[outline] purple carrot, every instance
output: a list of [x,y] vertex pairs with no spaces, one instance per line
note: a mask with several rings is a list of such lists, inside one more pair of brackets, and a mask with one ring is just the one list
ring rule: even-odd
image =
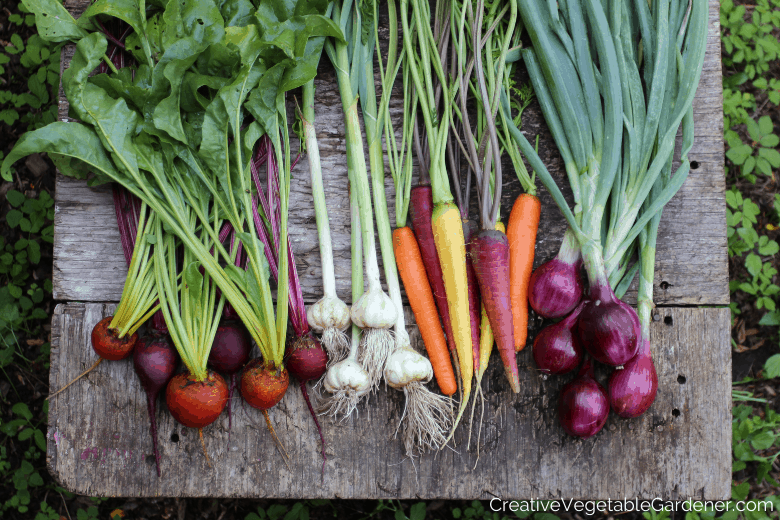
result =
[[[456,355],[454,338],[440,261],[435,245],[432,227],[432,213],[433,209],[432,194],[432,189],[430,185],[418,185],[410,190],[409,214],[412,224],[414,233],[421,251],[422,258],[447,339],[449,349],[452,354]],[[458,363],[453,363],[454,367],[459,367]]]
[[147,406],[150,422],[150,432],[152,437],[154,453],[158,477],[161,477],[160,460],[157,439],[156,408],[156,401],[160,391],[166,386],[175,373],[178,362],[178,355],[167,336],[153,338],[149,343],[137,343],[133,353],[134,369],[141,382],[147,397]]
[[[480,296],[478,282],[470,255],[466,255],[466,264],[470,315],[472,338],[472,343],[474,362],[474,370],[476,374],[479,370],[480,348],[480,335],[481,317]],[[477,224],[472,220],[463,220],[463,226],[464,240],[467,247],[474,236],[477,232]]]
[[505,233],[493,230],[483,230],[470,241],[470,252],[479,285],[482,302],[485,308],[510,385],[515,393],[519,392],[519,377],[514,344],[514,331],[511,307],[509,275],[509,244]]

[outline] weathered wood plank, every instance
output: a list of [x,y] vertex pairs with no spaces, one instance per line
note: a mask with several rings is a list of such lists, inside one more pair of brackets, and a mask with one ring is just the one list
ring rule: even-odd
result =
[[[659,233],[654,299],[660,305],[726,305],[729,301],[723,165],[721,68],[717,0],[711,0],[709,40],[703,76],[694,102],[696,137],[690,157],[699,164],[681,190],[665,209]],[[126,269],[112,207],[110,188],[95,188],[58,176],[56,194],[53,293],[55,299],[65,301],[117,301],[120,297]],[[317,126],[334,250],[338,295],[346,301],[350,300],[349,226],[343,122],[333,69],[326,60],[322,60],[317,81]],[[321,296],[321,271],[307,161],[301,161],[296,168],[291,189],[291,215],[290,230],[305,300],[311,304]],[[565,227],[564,219],[543,186],[539,191],[543,206],[535,263],[537,267],[556,253]],[[537,105],[533,103],[524,116],[524,130],[530,135],[541,134],[540,154],[553,175],[565,186],[564,192],[570,201],[571,195],[557,150],[545,126]],[[521,188],[507,161],[502,209],[505,217]],[[392,181],[388,173],[386,182],[392,224],[395,219]],[[71,0],[68,5],[73,12],[80,13],[88,4],[82,0]],[[400,118],[402,108],[400,96],[395,96],[392,106],[393,117]],[[60,119],[67,120],[67,104],[61,95]],[[637,295],[634,288],[626,296],[627,301],[634,303]],[[63,55],[63,67],[69,60],[73,49]]]
[[[589,498],[643,497],[724,499],[730,496],[731,466],[729,309],[660,308],[650,333],[659,377],[659,395],[650,410],[640,418],[625,421],[611,414],[604,430],[590,440],[577,440],[565,434],[556,421],[556,404],[560,388],[574,376],[544,379],[535,372],[529,348],[520,354],[521,393],[512,395],[495,354],[483,384],[487,401],[481,435],[481,456],[475,470],[476,450],[466,450],[467,429],[464,424],[456,435],[456,448],[420,457],[411,465],[394,433],[403,409],[403,395],[386,388],[359,407],[360,421],[337,423],[321,416],[328,454],[324,483],[320,484],[321,461],[317,435],[300,393],[293,387],[270,415],[290,456],[290,471],[281,461],[258,412],[236,402],[230,446],[227,442],[227,416],[204,430],[207,448],[215,466],[208,468],[195,431],[176,425],[162,404],[158,416],[163,478],[156,478],[143,391],[132,370],[131,360],[103,363],[94,372],[53,400],[50,407],[47,459],[50,472],[66,488],[85,495],[156,496],[402,498]],[[54,315],[50,385],[54,391],[95,361],[87,340],[94,324],[113,310],[113,304],[58,304]],[[412,330],[413,343],[419,343],[419,334]]]

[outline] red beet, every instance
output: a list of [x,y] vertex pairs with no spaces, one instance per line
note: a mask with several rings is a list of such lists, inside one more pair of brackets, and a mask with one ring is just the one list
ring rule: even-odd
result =
[[223,322],[218,327],[209,356],[208,365],[212,368],[218,371],[229,375],[238,371],[246,364],[249,359],[252,346],[251,336],[243,324],[234,322]]
[[156,404],[157,398],[161,390],[167,385],[174,374],[178,361],[178,354],[167,336],[160,336],[147,343],[138,343],[133,353],[134,369],[140,380],[146,394],[147,402],[147,408],[150,420],[150,432],[152,437],[154,453],[158,477],[161,475],[160,462],[157,439]]
[[193,428],[202,428],[214,422],[219,416],[227,404],[228,396],[228,389],[225,380],[217,372],[209,371],[205,381],[196,381],[188,371],[174,376],[169,383],[166,390],[166,403],[173,417],[182,425]]
[[108,316],[96,324],[91,333],[91,341],[94,350],[101,358],[114,361],[127,358],[132,352],[138,339],[137,333],[121,338],[118,337],[118,331],[109,327],[114,316]]
[[248,363],[242,372],[240,387],[241,394],[245,401],[253,407],[262,410],[270,409],[282,399],[289,385],[289,373],[287,369],[268,366],[261,360],[257,358]]
[[309,334],[299,338],[294,341],[289,351],[286,363],[286,367],[293,376],[304,382],[320,378],[325,373],[327,361],[327,355],[317,340]]
[[469,251],[479,285],[482,302],[485,308],[510,385],[516,394],[520,391],[516,354],[514,343],[514,330],[510,294],[509,269],[509,244],[506,235],[502,232],[494,230],[483,230],[473,238],[469,244]]

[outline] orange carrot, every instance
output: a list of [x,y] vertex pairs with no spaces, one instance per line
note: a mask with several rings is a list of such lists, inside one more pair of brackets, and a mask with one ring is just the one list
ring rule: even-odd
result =
[[508,224],[507,234],[510,250],[510,293],[514,328],[515,350],[520,352],[525,346],[527,337],[528,317],[528,288],[533,265],[536,237],[539,223],[541,206],[539,200],[535,195],[521,194],[516,200],[512,208]]
[[446,341],[439,318],[436,306],[416,239],[410,228],[404,227],[393,230],[393,244],[396,261],[407,295],[431,363],[433,368],[437,383],[443,394],[452,395],[457,391],[457,385]]

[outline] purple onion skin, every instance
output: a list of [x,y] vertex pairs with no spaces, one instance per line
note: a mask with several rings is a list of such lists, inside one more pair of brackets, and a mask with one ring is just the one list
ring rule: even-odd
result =
[[568,373],[574,370],[582,361],[584,350],[581,344],[576,329],[577,320],[585,302],[583,302],[562,321],[545,327],[536,337],[533,344],[533,356],[538,369],[545,374],[558,375]]
[[603,386],[594,379],[593,367],[591,362],[588,358],[581,369],[577,378],[562,389],[558,407],[560,424],[567,433],[573,436],[584,438],[591,437],[600,431],[606,422],[609,412],[609,403],[607,393]]
[[623,369],[614,371],[609,377],[608,386],[609,399],[612,410],[621,417],[626,418],[638,417],[648,410],[654,401],[657,393],[658,385],[658,377],[650,350],[649,340],[641,340],[642,346],[638,354],[625,365]]
[[223,322],[218,327],[209,356],[208,365],[215,370],[228,375],[232,375],[242,368],[248,362],[252,346],[251,337],[243,324],[236,322]]
[[288,356],[285,364],[290,373],[301,381],[308,381],[319,378],[325,373],[327,361],[327,355],[317,340],[312,335],[308,334],[296,339],[289,349]]
[[546,318],[561,318],[570,313],[581,301],[584,290],[580,273],[581,259],[572,264],[563,261],[556,257],[541,265],[533,272],[529,282],[529,303],[534,311],[539,315]]
[[138,342],[133,353],[134,369],[141,382],[147,397],[147,408],[150,421],[150,433],[152,437],[155,460],[158,477],[161,477],[160,458],[157,440],[156,403],[159,392],[164,389],[172,378],[177,368],[179,356],[167,336],[157,336],[150,343]]
[[612,366],[622,366],[633,358],[638,351],[640,330],[638,316],[636,312],[631,306],[616,298],[610,287],[608,286],[591,288],[591,297],[582,310],[578,322],[578,329],[581,342],[592,357],[602,363]]

